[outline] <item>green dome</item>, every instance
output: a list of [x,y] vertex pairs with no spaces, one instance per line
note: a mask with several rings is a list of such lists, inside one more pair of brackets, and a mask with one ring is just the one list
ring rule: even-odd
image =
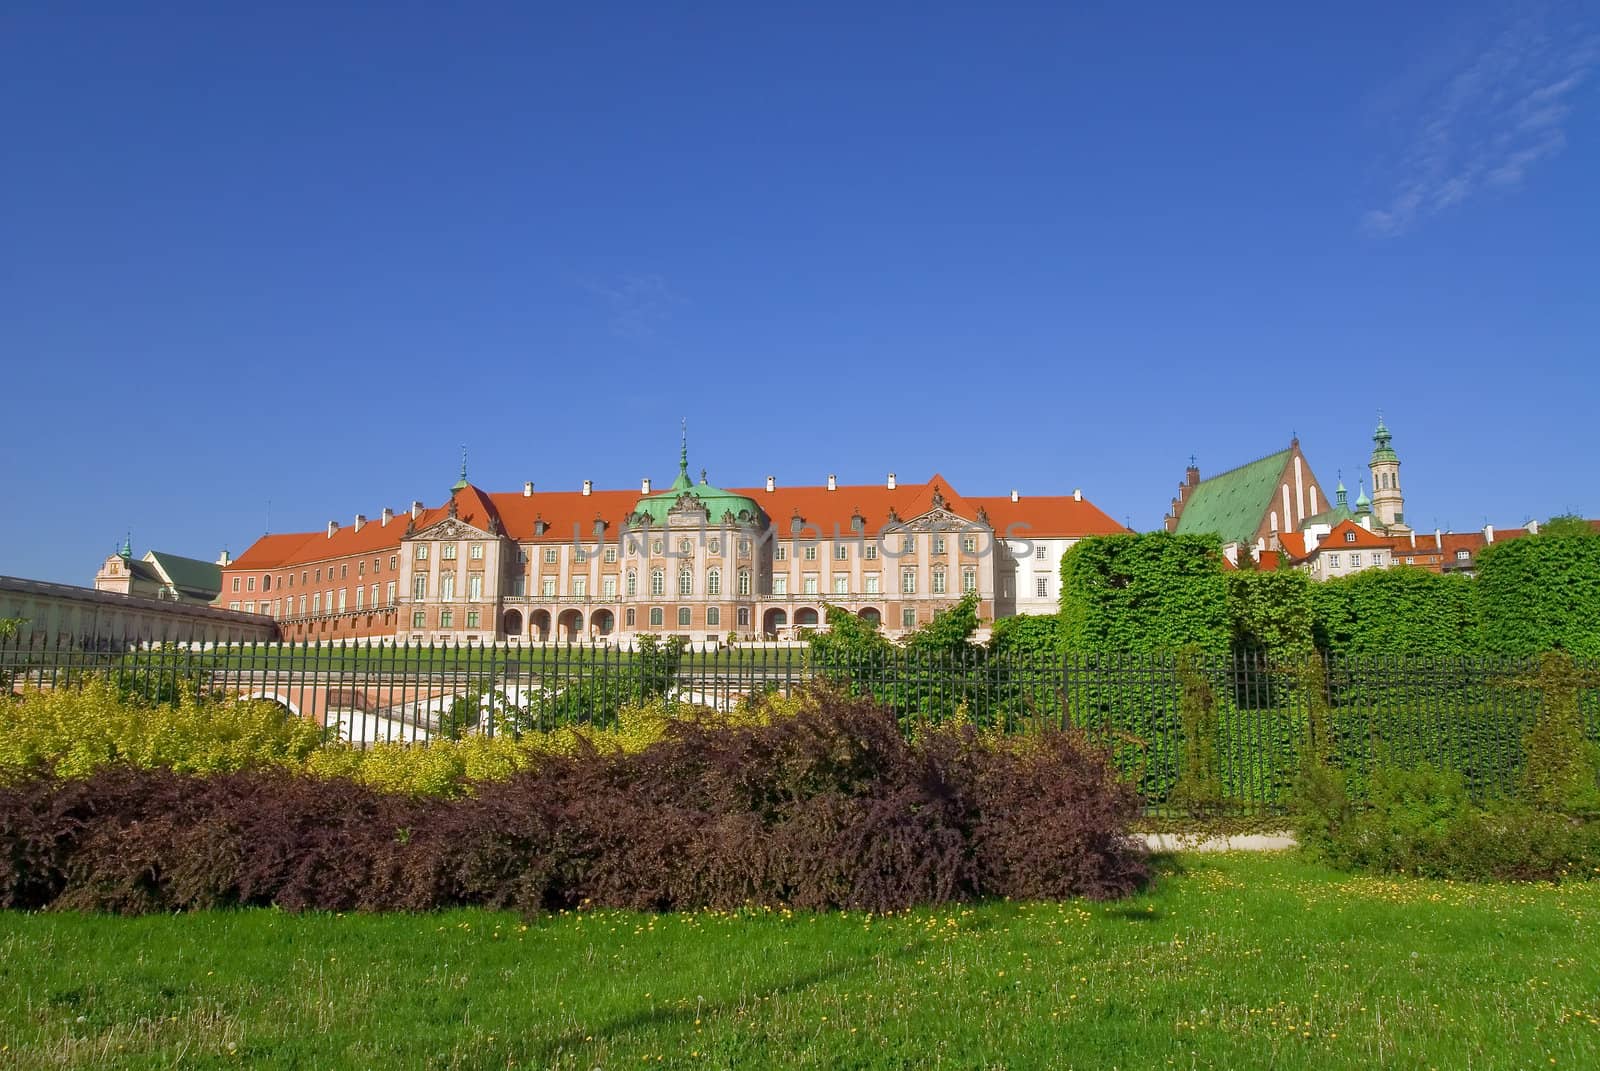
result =
[[680,455],[679,474],[668,490],[641,497],[625,522],[630,527],[666,528],[669,514],[681,515],[703,511],[703,518],[692,518],[706,524],[717,525],[725,523],[731,515],[732,523],[743,526],[762,526],[767,521],[761,507],[751,498],[709,485],[703,470],[700,484],[694,484],[689,477],[686,443]]
[[1390,462],[1398,464],[1398,457],[1391,445],[1391,434],[1380,414],[1378,424],[1373,436],[1375,447],[1371,456],[1371,463]]
[[1371,511],[1371,501],[1364,489],[1364,484],[1355,502],[1356,514],[1367,513]]

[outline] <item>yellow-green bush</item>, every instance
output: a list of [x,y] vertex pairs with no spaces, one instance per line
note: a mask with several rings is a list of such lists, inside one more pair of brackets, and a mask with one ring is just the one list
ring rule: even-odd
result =
[[117,761],[143,768],[163,767],[186,773],[208,774],[269,765],[300,766],[322,743],[322,731],[312,723],[285,716],[281,707],[263,700],[202,700],[185,693],[176,706],[148,705],[119,695],[112,683],[101,681],[74,688],[35,691],[0,705],[0,780],[13,780],[46,770],[68,777],[79,777]]
[[114,763],[203,774],[277,765],[324,777],[343,777],[385,792],[435,796],[459,796],[476,783],[503,780],[551,755],[571,755],[583,750],[633,754],[663,739],[674,719],[729,726],[758,725],[793,714],[813,699],[772,694],[754,697],[730,713],[659,699],[623,707],[610,728],[568,727],[492,738],[476,735],[422,745],[383,743],[361,748],[325,740],[323,731],[310,722],[286,716],[280,706],[259,700],[201,700],[186,694],[175,707],[122,697],[109,682],[94,682],[79,688],[34,692],[0,707],[0,783],[51,770],[64,777],[82,777]]

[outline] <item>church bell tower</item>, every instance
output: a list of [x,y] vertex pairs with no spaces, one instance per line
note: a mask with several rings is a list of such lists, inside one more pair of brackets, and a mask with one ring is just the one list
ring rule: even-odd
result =
[[1375,445],[1369,462],[1372,484],[1372,512],[1375,525],[1391,534],[1403,534],[1410,531],[1404,520],[1404,505],[1399,473],[1400,462],[1391,444],[1392,435],[1380,415],[1373,437]]

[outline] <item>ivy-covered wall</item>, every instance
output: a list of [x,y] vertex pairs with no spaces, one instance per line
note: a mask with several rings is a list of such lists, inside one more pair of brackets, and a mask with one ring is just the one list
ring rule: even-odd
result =
[[1191,648],[1216,655],[1229,650],[1231,633],[1220,541],[1216,536],[1159,533],[1116,535],[1084,539],[1067,550],[1060,565],[1062,642],[1068,651],[1112,653],[1143,653]]
[[1473,581],[1484,646],[1491,653],[1515,656],[1529,656],[1560,648],[1577,657],[1600,657],[1600,535],[1541,535],[1493,544],[1477,555],[1477,579]]
[[1241,655],[1279,659],[1309,655],[1314,649],[1314,616],[1310,577],[1299,571],[1242,571],[1225,575],[1233,649]]

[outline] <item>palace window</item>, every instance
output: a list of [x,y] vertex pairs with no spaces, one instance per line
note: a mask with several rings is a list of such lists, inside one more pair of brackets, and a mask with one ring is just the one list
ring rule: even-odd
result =
[[914,536],[910,535],[906,535],[902,537],[902,554],[911,554],[915,553],[916,547],[916,541]]
[[803,549],[803,558],[807,561],[813,561],[817,560],[817,546],[813,543],[807,543]]
[[469,576],[469,588],[468,595],[469,601],[481,601],[483,590],[483,578],[481,574],[473,574]]
[[709,596],[719,596],[721,593],[721,576],[720,569],[716,568],[712,568],[707,572],[706,587],[706,594]]
[[483,543],[473,543],[469,545],[469,557],[473,560],[482,560],[483,556]]
[[912,569],[906,569],[902,571],[902,581],[901,592],[907,594],[915,594],[917,589],[917,577],[916,570]]
[[740,627],[749,627],[751,618],[749,607],[738,607],[736,614],[737,625]]
[[364,608],[364,588],[358,585],[355,590],[356,599],[355,600],[355,607],[358,611]]
[[348,575],[348,567],[347,563],[342,563],[340,566],[340,579],[347,579]]
[[678,548],[680,555],[687,556],[693,554],[693,543],[691,539],[687,538],[683,538],[679,540]]
[[880,593],[881,581],[881,574],[874,573],[868,574],[864,577],[865,594],[876,595]]
[[845,595],[849,593],[849,578],[843,575],[834,577],[833,589],[835,595]]
[[441,629],[447,629],[453,627],[453,611],[447,609],[440,612],[439,625]]
[[776,543],[774,547],[774,561],[786,561],[788,556],[787,549],[787,545],[783,543]]
[[241,578],[237,576],[232,578],[232,592],[237,593],[241,591]]
[[625,627],[632,628],[636,627],[637,619],[636,609],[632,607],[628,607],[625,611]]
[[321,593],[319,592],[313,594],[312,611],[315,615],[321,613],[322,604]]
[[426,617],[425,611],[413,611],[412,618],[412,627],[415,629],[421,629],[425,627]]
[[632,598],[637,596],[638,588],[638,579],[636,571],[630,570],[626,576],[626,593],[627,597]]
[[307,598],[303,593],[299,598],[299,614],[303,616],[307,613]]
[[677,612],[677,622],[680,627],[687,627],[691,625],[692,621],[692,612],[690,607],[685,606],[679,608]]
[[541,582],[541,592],[543,598],[550,599],[556,597],[557,581],[555,578],[544,578]]
[[745,537],[738,540],[737,549],[737,553],[740,558],[749,558],[751,554],[751,541]]
[[571,578],[572,592],[574,597],[582,598],[587,596],[587,576],[577,576]]
[[357,562],[358,568],[358,576],[364,576],[365,572],[365,565],[364,560]]
[[419,601],[425,599],[427,595],[427,578],[426,574],[415,576],[413,582],[413,599]]
[[661,627],[664,622],[664,613],[662,608],[658,606],[650,606],[649,622],[652,627]]
[[553,565],[558,563],[558,548],[554,547],[548,547],[544,549],[543,559],[545,564]]
[[815,595],[819,593],[819,579],[817,574],[805,574],[802,579],[802,593],[808,595]]
[[679,570],[677,591],[680,596],[687,596],[693,594],[693,573],[687,568]]
[[751,571],[747,568],[742,568],[738,571],[737,578],[737,595],[748,597],[751,593]]
[[934,555],[944,555],[947,549],[945,537],[937,536],[932,539],[932,551]]
[[720,609],[715,606],[707,607],[706,614],[706,623],[707,627],[720,627]]
[[466,616],[466,628],[473,629],[479,628],[481,619],[479,611],[473,610],[468,610]]
[[615,564],[618,559],[617,548],[613,545],[609,545],[605,547],[603,557],[604,562],[608,564]]
[[964,536],[962,539],[962,549],[964,553],[973,554],[977,553],[977,540],[976,536]]
[[878,547],[876,542],[870,542],[864,546],[864,552],[863,556],[865,560],[876,560],[878,557]]
[[664,542],[660,539],[654,539],[651,545],[651,553],[656,556],[663,554]]
[[247,577],[246,587],[247,591],[254,592],[256,588],[256,580],[254,576]]
[[969,566],[962,569],[962,590],[964,594],[969,594],[977,591],[977,572],[975,568]]
[[946,593],[947,585],[946,570],[942,568],[936,568],[932,570],[931,579],[931,590],[933,594],[942,595]]
[[664,595],[665,586],[664,581],[664,572],[661,568],[656,568],[651,570],[650,587],[650,595],[658,597]]
[[455,560],[457,556],[457,546],[453,543],[444,543],[441,549],[441,558],[444,560]]
[[841,561],[848,560],[849,556],[849,544],[845,542],[841,541],[835,544],[834,551],[834,559]]
[[608,575],[602,578],[602,595],[605,599],[610,600],[615,599],[617,595],[617,577],[613,575]]
[[714,538],[709,541],[708,548],[709,555],[721,555],[721,543],[720,539]]
[[519,575],[512,578],[512,595],[515,597],[521,597],[525,596],[526,590],[526,577]]
[[781,574],[775,574],[772,579],[772,591],[773,595],[787,595],[787,575]]
[[414,556],[416,560],[426,560],[428,557],[428,544],[424,543],[418,543],[415,547]]
[[904,608],[902,611],[902,628],[910,630],[916,627],[916,613],[914,608]]
[[454,598],[455,586],[455,574],[452,572],[446,572],[441,575],[440,598],[446,602]]
[[389,569],[392,571],[396,571],[398,567],[397,564],[398,555],[391,555],[389,561]]

